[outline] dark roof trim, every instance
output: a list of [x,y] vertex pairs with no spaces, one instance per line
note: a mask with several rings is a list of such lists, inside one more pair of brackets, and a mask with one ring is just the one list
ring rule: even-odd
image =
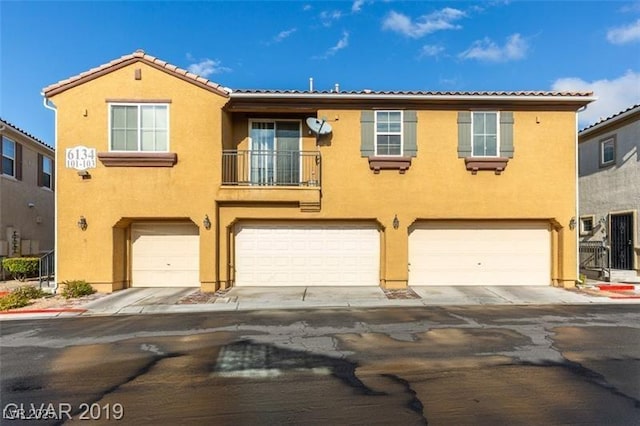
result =
[[48,150],[53,155],[56,149],[41,140],[15,125],[1,118],[0,119],[1,125],[10,127],[14,132],[19,133],[25,137],[42,146]]
[[596,133],[607,129],[637,114],[640,116],[640,104],[636,104],[624,110],[610,116],[606,118],[602,119],[591,125],[583,129],[579,133],[579,137],[587,137],[588,135]]

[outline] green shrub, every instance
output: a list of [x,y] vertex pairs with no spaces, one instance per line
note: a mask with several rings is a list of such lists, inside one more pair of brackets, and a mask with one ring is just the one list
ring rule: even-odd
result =
[[6,310],[18,308],[26,306],[29,304],[29,299],[19,294],[13,292],[1,297],[0,298],[0,311],[4,311]]
[[15,294],[22,297],[29,299],[36,299],[41,298],[47,295],[42,289],[29,285],[24,285],[14,289],[11,293]]
[[71,281],[66,281],[62,283],[63,287],[61,295],[66,299],[73,298],[84,296],[92,294],[96,291],[90,284],[83,280],[75,280]]
[[3,269],[9,272],[15,280],[23,282],[26,278],[37,275],[39,268],[39,258],[33,257],[18,257],[14,258],[6,258],[2,260]]

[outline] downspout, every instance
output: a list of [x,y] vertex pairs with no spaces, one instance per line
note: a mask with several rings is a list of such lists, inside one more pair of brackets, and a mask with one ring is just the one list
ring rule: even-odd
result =
[[58,219],[57,221],[58,213],[58,177],[59,173],[57,173],[59,152],[57,143],[58,135],[58,124],[57,109],[53,103],[42,92],[43,99],[43,106],[47,109],[54,111],[54,169],[55,170],[54,177],[54,224],[54,289],[53,291],[55,295],[58,290]]
[[583,284],[580,278],[580,259],[579,242],[580,228],[581,224],[579,214],[580,210],[579,205],[579,151],[578,147],[579,143],[579,121],[578,117],[579,113],[586,110],[587,106],[585,105],[577,110],[575,116],[575,126],[576,130],[575,135],[575,180],[576,184],[575,195],[575,206],[576,212],[574,217],[576,218],[575,238],[576,244],[576,282],[582,284]]

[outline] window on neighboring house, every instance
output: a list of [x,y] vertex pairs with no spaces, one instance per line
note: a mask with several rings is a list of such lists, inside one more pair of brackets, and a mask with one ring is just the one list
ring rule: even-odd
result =
[[580,233],[583,235],[587,234],[591,234],[593,230],[593,217],[582,217],[584,218],[580,218]]
[[600,141],[600,165],[605,166],[610,165],[615,163],[616,149],[616,141],[615,137],[611,137]]
[[53,160],[50,158],[45,156],[39,155],[39,186],[51,189],[53,189]]
[[13,177],[21,181],[21,153],[22,155],[21,145],[6,137],[2,136],[0,140],[0,150],[2,155],[1,174]]
[[169,148],[169,134],[168,105],[150,104],[110,104],[110,151],[117,151],[167,152]]
[[401,156],[403,153],[402,141],[403,137],[402,126],[403,121],[402,116],[402,111],[376,111],[375,119],[376,123],[375,127],[376,131],[375,140],[375,155],[380,156]]

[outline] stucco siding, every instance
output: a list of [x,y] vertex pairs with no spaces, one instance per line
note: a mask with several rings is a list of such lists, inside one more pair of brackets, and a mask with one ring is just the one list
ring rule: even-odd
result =
[[[592,137],[579,143],[579,158],[580,170],[579,177],[580,197],[580,216],[594,215],[596,223],[602,218],[606,219],[608,214],[618,212],[634,211],[638,212],[640,208],[640,119],[623,126]],[[612,136],[616,136],[616,158],[614,166],[600,167],[600,141]],[[584,237],[588,239],[601,239],[604,233],[597,231],[592,235]],[[636,247],[640,239],[640,231],[636,223]]]
[[18,231],[22,240],[30,240],[35,242],[33,246],[36,253],[24,253],[25,255],[36,254],[54,249],[54,191],[38,186],[38,153],[53,159],[53,151],[31,140],[26,136],[5,125],[3,135],[22,146],[22,175],[20,180],[10,176],[0,174],[0,240],[8,241],[6,233],[8,227]]
[[[502,173],[483,171],[473,174],[458,155],[457,111],[449,105],[411,105],[416,112],[417,153],[405,174],[392,169],[375,173],[361,153],[361,110],[374,107],[355,103],[303,112],[294,107],[271,111],[267,108],[235,112],[229,106],[229,99],[141,62],[135,62],[63,91],[51,98],[58,110],[58,150],[80,145],[96,148],[98,153],[109,152],[109,101],[162,101],[169,104],[169,152],[177,154],[177,163],[171,167],[107,167],[100,159],[87,180],[58,163],[58,280],[85,279],[101,290],[110,291],[131,285],[131,223],[189,221],[199,228],[199,278],[203,289],[212,290],[234,284],[236,261],[234,228],[245,223],[286,224],[296,228],[309,224],[369,224],[380,234],[379,281],[385,287],[406,287],[408,280],[408,237],[412,224],[422,220],[488,220],[497,223],[532,222],[548,224],[552,257],[548,280],[559,285],[572,285],[576,279],[576,232],[569,229],[569,221],[576,216],[575,112],[565,106],[543,111],[504,101],[496,109],[513,112],[513,156]],[[263,119],[301,120],[301,150],[318,152],[322,186],[278,187],[222,184],[222,150],[249,150],[249,121]],[[327,117],[334,131],[317,142],[304,123],[306,116]],[[80,217],[87,218],[87,230],[81,230],[76,224]],[[204,217],[208,218],[212,227],[204,227]],[[473,109],[473,100],[464,108]]]

